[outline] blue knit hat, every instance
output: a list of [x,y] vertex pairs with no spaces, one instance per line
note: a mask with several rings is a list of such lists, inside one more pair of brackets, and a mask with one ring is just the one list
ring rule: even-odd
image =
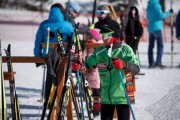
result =
[[81,8],[78,4],[77,2],[69,2],[69,9],[70,11],[74,11],[78,13],[80,12]]

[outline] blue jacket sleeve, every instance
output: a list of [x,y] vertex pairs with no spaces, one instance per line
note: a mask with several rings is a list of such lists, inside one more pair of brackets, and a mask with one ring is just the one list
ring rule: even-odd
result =
[[42,43],[44,38],[43,37],[43,31],[41,25],[40,26],[36,34],[36,38],[35,42],[34,53],[35,56],[42,56],[42,50],[41,43]]
[[164,12],[162,11],[162,7],[158,4],[157,3],[155,10],[156,8],[157,13],[157,17],[160,19],[163,19],[169,17],[171,14],[171,12]]

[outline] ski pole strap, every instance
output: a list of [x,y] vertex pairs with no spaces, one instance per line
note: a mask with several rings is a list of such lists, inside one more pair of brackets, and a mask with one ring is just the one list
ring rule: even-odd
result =
[[132,107],[129,99],[128,94],[126,90],[125,85],[123,81],[123,78],[121,72],[119,71],[120,80],[122,83],[123,88],[125,93],[125,95],[127,99],[128,104],[130,108],[130,110],[132,114],[133,120],[136,120]]

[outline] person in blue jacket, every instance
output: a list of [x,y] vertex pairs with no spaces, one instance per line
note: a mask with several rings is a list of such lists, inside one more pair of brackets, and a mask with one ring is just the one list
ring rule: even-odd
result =
[[34,51],[34,55],[37,56],[42,57],[40,56],[45,56],[46,52],[46,48],[45,47],[42,51],[41,43],[44,42],[46,43],[47,41],[47,29],[49,26],[50,30],[50,37],[49,42],[56,43],[58,42],[57,32],[61,35],[63,43],[64,42],[68,42],[69,40],[73,41],[74,35],[74,29],[71,23],[67,21],[64,20],[64,14],[63,14],[65,9],[64,9],[62,5],[58,3],[55,3],[55,4],[51,6],[51,9],[49,14],[49,18],[41,23],[40,24],[39,28],[37,32],[36,37]]
[[[173,10],[171,9],[167,12],[163,12],[162,10],[162,6],[160,4],[159,0],[150,0],[148,1],[147,12],[148,25],[149,39],[148,54],[149,68],[150,68],[158,67],[163,68],[166,66],[162,65],[163,46],[164,48],[163,42],[162,31],[163,25],[164,27],[163,19],[169,17],[173,12]],[[153,49],[155,44],[154,43],[156,39],[157,45],[157,56],[156,61],[154,61],[153,54]]]

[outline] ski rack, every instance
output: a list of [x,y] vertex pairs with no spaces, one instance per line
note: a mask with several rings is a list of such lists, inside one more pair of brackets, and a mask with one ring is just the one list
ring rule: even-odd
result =
[[[27,56],[11,56],[11,59],[12,63],[45,63],[45,59],[41,57]],[[59,77],[58,75],[59,82],[57,86],[58,88],[58,93],[59,93],[57,97],[59,100],[62,92],[62,89],[64,85],[65,70],[66,66],[68,61],[67,58],[63,58],[62,56],[62,66],[64,70],[64,71],[59,71]],[[67,120],[73,120],[73,116],[72,103],[72,96],[70,91],[70,93],[69,100],[67,108]],[[95,48],[96,48],[103,45],[102,43],[84,43],[84,49]],[[4,80],[13,80],[15,72],[4,72]],[[55,120],[53,119],[57,118],[57,114],[60,109],[59,110],[59,106],[57,106],[53,109],[52,113],[53,115],[51,116],[51,120]],[[49,48],[53,48],[53,49],[57,50],[58,46],[58,43],[50,43],[49,46]],[[3,56],[2,58],[2,62],[5,63],[7,62],[7,60],[6,56]],[[42,48],[44,48],[46,47],[46,43],[42,43]],[[114,114],[114,118],[117,118],[117,114],[115,112]],[[145,75],[144,73],[140,73],[137,75]],[[64,43],[64,46],[67,47],[67,43]],[[61,73],[63,72],[63,74]],[[58,104],[58,101],[57,102]]]
[[[11,59],[12,63],[45,63],[45,59],[41,57],[27,56],[11,56]],[[62,56],[62,66],[64,70],[64,71],[59,71],[59,77],[58,75],[59,82],[57,88],[58,86],[58,93],[59,93],[57,97],[59,100],[62,92],[62,89],[64,85],[65,70],[66,66],[68,61],[67,58],[63,58]],[[67,108],[67,120],[73,120],[73,115],[72,104],[72,100],[71,91],[70,93],[69,100]],[[16,77],[14,77],[15,72],[4,72],[4,80],[12,80]],[[85,49],[92,48],[96,48],[102,45],[103,44],[95,43],[97,44],[85,43],[84,46]],[[53,120],[58,117],[54,115],[58,115],[55,113],[58,113],[59,109],[59,106],[56,106],[52,113],[51,119]],[[49,47],[55,49],[56,51],[58,47],[58,43],[51,43],[50,42]],[[5,55],[4,57],[3,55],[2,60],[3,63],[7,63],[7,59]],[[44,43],[42,43],[42,48],[45,48],[46,46],[46,44]],[[67,47],[67,43],[64,43],[64,46]],[[63,72],[63,74],[61,73]],[[58,101],[57,102],[58,104]]]
[[14,74],[17,74],[14,72],[3,72],[4,74],[4,80],[14,80]]

